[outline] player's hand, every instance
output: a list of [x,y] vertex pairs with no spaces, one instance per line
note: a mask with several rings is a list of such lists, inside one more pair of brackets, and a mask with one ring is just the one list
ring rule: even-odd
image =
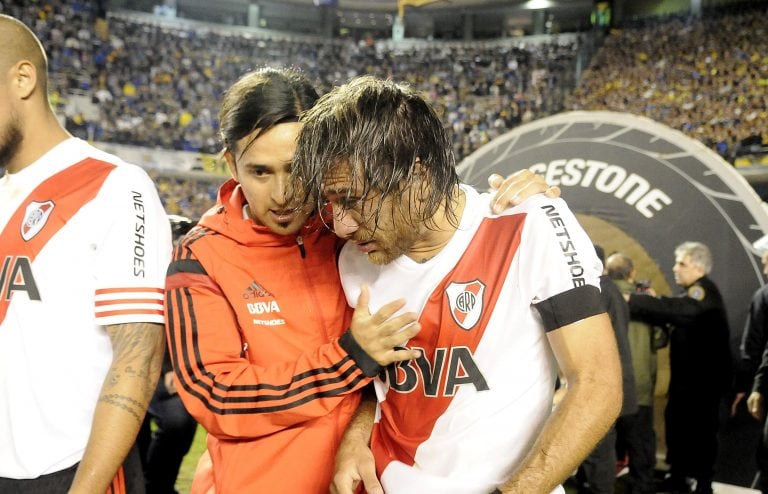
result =
[[497,174],[492,174],[488,179],[489,186],[497,192],[491,200],[491,209],[494,214],[498,214],[510,207],[518,205],[531,196],[542,193],[548,197],[553,198],[558,198],[562,194],[558,186],[549,186],[541,175],[537,175],[527,169],[523,169],[508,176],[506,179]]
[[396,349],[396,347],[404,347],[410,339],[418,333],[421,327],[417,320],[417,315],[411,312],[394,315],[405,306],[405,301],[401,299],[388,303],[371,316],[369,309],[370,293],[368,285],[363,285],[351,323],[350,330],[355,340],[366,353],[381,366],[386,366],[394,362],[414,359],[419,357],[420,351],[404,348]]
[[356,441],[353,445],[346,441],[337,454],[335,471],[330,490],[330,494],[354,494],[361,481],[367,494],[384,494],[383,489],[376,475],[374,457],[369,447],[363,441]]
[[731,405],[731,417],[735,417],[736,416],[739,404],[744,400],[746,396],[746,392],[738,392],[735,396],[733,401]]
[[747,407],[749,412],[756,420],[761,421],[764,415],[764,398],[762,394],[758,392],[753,391],[749,396],[747,400]]
[[177,394],[177,389],[173,377],[173,372],[169,371],[163,375],[163,380],[166,390],[169,395],[173,395]]

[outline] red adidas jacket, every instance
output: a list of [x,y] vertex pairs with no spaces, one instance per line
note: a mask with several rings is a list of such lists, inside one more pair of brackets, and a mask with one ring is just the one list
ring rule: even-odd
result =
[[166,291],[166,331],[179,394],[190,413],[207,429],[217,494],[264,493],[328,493],[337,445],[359,401],[358,392],[378,370],[346,331],[351,316],[339,280],[336,262],[340,241],[318,221],[309,223],[298,236],[280,236],[243,218],[244,195],[234,181],[228,181],[220,190],[218,203],[178,245],[168,272]]

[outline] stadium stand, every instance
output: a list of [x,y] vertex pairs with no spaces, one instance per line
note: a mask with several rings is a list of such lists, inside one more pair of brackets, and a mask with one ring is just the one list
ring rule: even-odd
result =
[[[216,108],[224,90],[243,73],[259,65],[292,65],[306,71],[322,91],[351,77],[364,74],[384,76],[412,83],[438,101],[448,125],[457,130],[457,149],[462,156],[517,123],[560,111],[564,94],[574,87],[575,42],[562,45],[556,40],[531,46],[513,42],[415,46],[410,48],[388,48],[376,43],[258,39],[240,34],[224,33],[224,28],[176,27],[138,21],[136,16],[111,16],[108,39],[99,38],[92,28],[92,14],[86,3],[54,1],[48,2],[10,2],[5,11],[33,25],[45,46],[54,46],[50,54],[55,103],[67,117],[67,126],[73,133],[92,140],[215,153],[219,148],[216,132]],[[74,97],[90,95],[95,107],[86,103],[75,104]]]
[[677,129],[715,149],[720,155],[732,162],[741,154],[768,151],[768,41],[765,25],[768,5],[756,3],[753,7],[710,17],[675,16],[664,19],[643,20],[610,34],[572,95],[567,98],[566,109],[603,110],[622,111],[643,115]]
[[[98,29],[92,2],[53,0],[0,2],[0,11],[15,16],[32,26],[49,51],[51,74],[51,101],[74,135],[93,141],[212,154],[219,152],[216,109],[223,93],[242,73],[262,65],[299,67],[309,75],[321,92],[356,75],[369,74],[412,83],[433,100],[446,126],[452,130],[458,160],[517,125],[561,111],[575,109],[625,111],[648,116],[699,139],[733,163],[750,152],[759,160],[768,150],[768,38],[765,31],[766,3],[758,3],[756,8],[700,18],[685,16],[639,21],[626,28],[609,33],[588,69],[579,77],[587,43],[582,35],[547,36],[535,43],[513,39],[479,42],[433,42],[394,44],[386,42],[340,40],[306,36],[255,36],[247,30],[190,21],[171,23],[152,16],[124,12],[110,13],[108,27]],[[199,217],[217,179],[171,177],[158,181],[163,195],[181,195],[164,199],[169,210],[190,217]]]

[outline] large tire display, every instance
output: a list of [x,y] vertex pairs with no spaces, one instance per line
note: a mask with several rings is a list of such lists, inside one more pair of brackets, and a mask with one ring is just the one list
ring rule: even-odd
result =
[[[729,315],[732,353],[736,359],[750,298],[763,283],[760,260],[751,244],[768,230],[768,216],[759,197],[745,179],[717,154],[702,144],[671,128],[643,117],[613,112],[567,112],[523,125],[491,141],[463,160],[457,167],[462,181],[483,189],[487,188],[486,179],[490,173],[507,174],[525,168],[544,175],[548,183],[561,186],[563,196],[593,240],[604,248],[607,255],[615,251],[624,252],[634,259],[639,278],[647,279],[659,294],[677,293],[672,272],[675,247],[684,241],[701,241],[710,247],[715,262],[711,275],[723,293]],[[717,475],[731,482],[745,484],[749,475],[726,466]],[[752,465],[753,446],[741,444],[741,451],[750,457],[745,464]]]

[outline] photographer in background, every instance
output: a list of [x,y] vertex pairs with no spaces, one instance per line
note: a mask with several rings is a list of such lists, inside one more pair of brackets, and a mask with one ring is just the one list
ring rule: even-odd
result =
[[[654,473],[656,462],[656,440],[653,421],[653,405],[657,371],[656,350],[666,345],[666,334],[660,329],[638,320],[630,319],[628,325],[628,339],[631,356],[638,409],[635,413],[621,416],[617,422],[618,441],[626,450],[629,461],[628,493],[637,494],[654,494]],[[624,296],[636,293],[655,295],[647,280],[635,281],[636,271],[632,259],[621,253],[613,253],[606,261],[606,272]]]

